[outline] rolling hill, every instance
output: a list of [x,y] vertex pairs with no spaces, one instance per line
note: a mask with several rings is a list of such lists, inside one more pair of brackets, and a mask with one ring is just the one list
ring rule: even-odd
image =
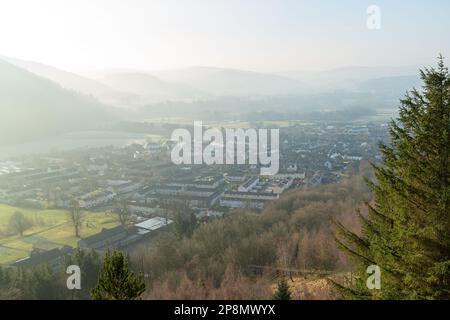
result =
[[299,94],[305,92],[305,85],[301,82],[287,77],[271,74],[249,71],[208,67],[193,67],[189,68],[162,71],[154,73],[158,78],[175,83],[188,84],[191,86],[215,96],[260,96],[290,94]]
[[367,89],[367,87],[363,84],[372,79],[380,79],[377,83],[381,83],[385,78],[388,83],[390,78],[411,76],[416,74],[418,67],[414,66],[395,67],[389,66],[380,66],[376,67],[370,66],[350,66],[346,67],[336,68],[328,70],[315,72],[311,71],[307,72],[303,71],[293,71],[280,73],[282,75],[308,83],[313,91],[317,93],[339,90],[360,91],[362,88]]
[[379,95],[387,97],[396,99],[404,94],[407,90],[411,90],[414,86],[419,90],[422,84],[419,75],[411,75],[407,76],[403,76],[385,77],[370,79],[359,83],[357,88],[362,92],[368,92]]
[[189,100],[207,96],[209,95],[186,84],[180,84],[167,82],[147,73],[139,72],[122,72],[107,75],[98,80],[118,91],[125,92],[135,95],[137,98],[135,102],[141,105],[169,100]]
[[0,144],[14,143],[37,139],[64,132],[93,128],[111,119],[107,107],[103,105],[93,98],[71,91],[64,89],[59,85],[0,59]]
[[28,71],[42,77],[52,81],[58,84],[62,87],[69,90],[77,92],[84,95],[92,95],[104,103],[119,106],[130,104],[139,99],[137,96],[126,92],[121,92],[108,86],[105,84],[98,81],[56,68],[51,66],[36,62],[23,60],[7,57],[0,57],[3,60]]

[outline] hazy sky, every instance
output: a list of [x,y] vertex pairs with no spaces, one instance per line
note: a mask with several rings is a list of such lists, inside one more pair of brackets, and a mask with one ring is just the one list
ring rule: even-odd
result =
[[[352,65],[419,65],[431,63],[439,51],[450,57],[450,1],[352,0],[305,1],[295,0],[89,0],[0,0],[0,55],[32,60],[71,70],[82,68],[110,68],[161,69],[197,65],[227,67],[266,71],[324,69]],[[377,4],[381,10],[381,30],[369,30],[366,26],[367,15],[366,10],[370,4]]]

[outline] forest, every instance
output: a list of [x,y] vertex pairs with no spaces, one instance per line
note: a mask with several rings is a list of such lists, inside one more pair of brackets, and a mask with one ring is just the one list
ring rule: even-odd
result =
[[[359,230],[358,220],[354,219],[355,209],[360,208],[364,211],[364,202],[370,201],[371,196],[362,176],[370,175],[371,169],[367,162],[360,167],[361,173],[339,184],[292,191],[272,203],[259,213],[242,209],[234,211],[225,217],[206,222],[175,220],[175,226],[168,232],[162,234],[149,246],[142,246],[127,255],[131,270],[145,275],[146,291],[141,295],[144,299],[271,299],[274,285],[287,274],[283,270],[294,270],[310,272],[301,281],[321,279],[320,270],[325,270],[332,275],[345,275],[350,269],[347,259],[334,242],[333,220],[339,220],[353,230]],[[82,290],[70,291],[66,288],[67,275],[64,271],[54,274],[47,265],[28,270],[18,270],[0,269],[0,297],[23,299],[91,299],[90,293],[97,281],[103,260],[97,253],[78,251],[66,261],[66,265],[77,264],[82,269]],[[294,292],[295,298],[333,298],[331,286],[327,285],[319,290]],[[294,281],[299,276],[291,276]]]

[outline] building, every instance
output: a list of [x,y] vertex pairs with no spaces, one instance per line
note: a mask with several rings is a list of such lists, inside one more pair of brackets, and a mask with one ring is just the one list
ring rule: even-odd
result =
[[169,183],[166,185],[173,187],[190,187],[202,189],[216,189],[220,187],[224,182],[224,178],[221,174],[216,176],[200,177],[198,177],[194,179],[190,179],[176,180]]
[[268,187],[266,187],[266,191],[269,192],[280,195],[281,194],[291,187],[294,181],[294,179],[289,177],[290,178],[285,178],[273,180],[270,182]]
[[65,262],[65,258],[73,252],[73,248],[69,246],[62,246],[64,247],[50,249],[45,251],[35,249],[31,252],[30,256],[16,261],[12,266],[18,268],[30,268],[35,267],[41,265],[48,265],[52,271],[56,273],[61,270],[64,266]]
[[265,202],[277,199],[279,198],[279,194],[260,192],[226,192],[220,200],[220,206],[224,207],[233,208],[248,208],[263,209]]
[[166,229],[169,225],[173,223],[173,221],[172,220],[161,217],[156,217],[141,222],[134,225],[138,230],[144,234],[146,234],[152,232],[161,231]]
[[148,237],[153,236],[166,229],[172,222],[171,220],[166,221],[166,219],[161,217],[156,217],[141,222],[127,228],[120,226],[109,229],[103,229],[101,232],[83,239],[79,240],[78,244],[79,248],[84,249],[100,251],[104,251],[115,248],[120,249],[124,248]]
[[41,192],[41,189],[32,187],[18,187],[20,188],[15,188],[8,190],[4,190],[2,193],[2,197],[1,201],[7,204],[13,205],[14,204],[18,201],[22,201],[24,199],[31,199],[36,198],[39,192]]
[[164,194],[158,195],[159,199],[162,199],[170,201],[177,201],[181,202],[188,203],[189,207],[194,208],[210,208],[214,206],[220,199],[223,193],[223,190],[216,191],[212,191],[206,192],[194,192],[178,193],[175,195]]
[[306,175],[306,173],[304,172],[300,173],[279,173],[275,175],[271,176],[268,176],[269,178],[274,179],[282,179],[287,178],[298,179],[302,180],[305,179]]
[[220,200],[220,206],[228,208],[236,209],[239,208],[246,208],[262,210],[264,207],[264,203],[263,201],[251,200],[245,200],[234,198],[225,198]]
[[298,168],[297,164],[296,163],[294,164],[289,165],[286,169],[286,172],[291,173],[297,172]]
[[161,208],[154,205],[147,204],[134,201],[127,203],[127,205],[128,209],[133,213],[140,216],[142,216],[163,215],[165,211],[165,210]]
[[251,177],[248,179],[242,184],[238,187],[238,191],[241,192],[248,192],[256,186],[259,182],[259,177]]
[[359,126],[361,127],[353,127],[345,131],[346,134],[353,135],[366,135],[370,134],[369,128],[368,128],[364,126]]
[[121,195],[129,193],[136,191],[141,188],[141,184],[130,181],[131,182],[126,182],[117,186],[113,187],[114,192],[118,195]]
[[86,194],[78,199],[79,204],[80,208],[87,209],[96,207],[108,204],[110,202],[111,202],[116,194],[110,191],[97,191]]
[[127,236],[127,230],[123,226],[119,226],[111,229],[103,229],[101,232],[83,239],[79,240],[78,245],[81,249],[87,249],[102,250],[106,249],[110,247],[115,247],[119,244],[121,240],[124,240]]
[[220,198],[223,193],[223,187],[215,188],[204,188],[188,186],[173,186],[171,183],[166,185],[161,185],[154,188],[154,194],[157,198],[161,199],[176,200],[181,201],[188,202],[190,207],[194,208],[209,208],[215,205]]
[[240,183],[244,182],[246,178],[245,175],[226,175],[225,178],[228,182],[235,183]]
[[161,144],[155,143],[147,143],[144,145],[144,149],[148,155],[153,156],[159,155],[163,150],[163,146]]

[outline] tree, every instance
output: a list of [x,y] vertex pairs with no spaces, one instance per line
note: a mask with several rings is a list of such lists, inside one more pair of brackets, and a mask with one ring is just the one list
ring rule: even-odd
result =
[[[368,216],[359,215],[362,223],[362,234],[358,235],[348,230],[339,222],[335,223],[338,231],[336,239],[340,247],[351,256],[355,266],[356,274],[350,285],[336,284],[338,290],[344,298],[375,299],[450,299],[450,107],[450,75],[440,55],[437,68],[426,69],[420,72],[424,85],[421,92],[415,89],[407,93],[404,99],[400,100],[399,118],[392,121],[390,127],[391,145],[380,144],[383,161],[383,166],[374,166],[376,181],[367,181],[374,194],[374,205],[368,205]],[[369,265],[377,265],[381,271],[381,290],[368,290],[366,283],[368,276],[366,272]]]
[[116,200],[114,211],[117,215],[120,223],[123,227],[125,227],[132,221],[131,212],[128,207],[126,199],[122,199],[117,201]]
[[176,211],[174,214],[174,218],[173,229],[178,238],[187,237],[191,237],[194,231],[198,224],[198,222],[194,212],[188,208],[187,211]]
[[64,299],[63,293],[67,290],[61,290],[61,286],[59,282],[59,275],[53,272],[47,264],[43,264],[32,268],[20,270],[20,276],[15,285],[22,293],[24,299],[49,300]]
[[10,270],[7,269],[0,266],[0,289],[3,289],[9,287],[11,284],[11,279]]
[[291,294],[288,282],[287,281],[285,278],[283,278],[278,282],[276,292],[274,293],[273,300],[291,300]]
[[145,289],[145,284],[143,274],[135,274],[129,271],[127,258],[119,251],[108,252],[105,255],[104,261],[96,287],[92,290],[91,295],[93,300],[131,300],[138,299]]
[[26,218],[22,212],[16,210],[10,218],[9,223],[10,228],[15,232],[19,234],[22,238],[25,230],[29,229],[32,225],[32,223]]
[[69,211],[70,219],[74,228],[75,235],[76,237],[80,237],[80,230],[82,222],[82,212],[80,208],[79,202],[77,200],[73,199],[71,202],[71,206]]
[[85,250],[77,249],[66,262],[66,267],[70,265],[75,265],[79,266],[82,271],[81,276],[81,281],[82,285],[81,290],[75,290],[73,297],[81,299],[89,299],[91,290],[96,286],[99,276],[101,265],[101,260],[98,254],[93,250],[89,251]]
[[174,201],[170,202],[166,200],[161,201],[161,205],[165,212],[165,216],[166,224],[168,223],[169,215],[173,221],[173,231],[175,235],[179,238],[187,237],[191,237],[194,231],[198,225],[198,220],[194,212],[190,207],[188,201]]

